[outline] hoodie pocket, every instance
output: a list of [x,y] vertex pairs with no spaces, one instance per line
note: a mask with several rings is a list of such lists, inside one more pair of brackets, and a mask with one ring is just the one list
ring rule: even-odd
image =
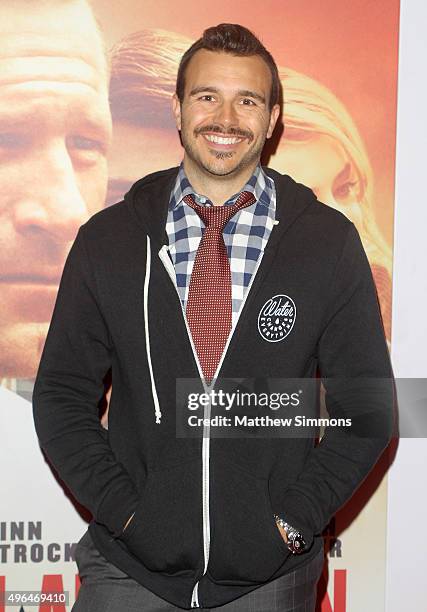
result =
[[290,553],[275,522],[268,489],[268,479],[251,475],[243,469],[223,459],[216,460],[211,472],[211,540],[208,573],[215,582],[226,584],[236,584],[261,583],[267,581],[285,561]]
[[129,551],[145,565],[149,570],[172,575],[191,573],[203,563],[202,518],[201,497],[201,469],[199,460],[193,460],[162,470],[149,471],[140,495],[140,500],[130,523],[120,537]]

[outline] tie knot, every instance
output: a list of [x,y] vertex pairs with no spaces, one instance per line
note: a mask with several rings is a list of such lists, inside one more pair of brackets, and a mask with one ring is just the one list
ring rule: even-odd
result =
[[215,206],[208,207],[197,204],[192,195],[186,195],[183,199],[189,206],[195,210],[204,223],[206,228],[216,228],[222,231],[230,219],[242,208],[247,207],[255,201],[255,197],[251,192],[243,191],[238,197],[235,203],[231,205]]

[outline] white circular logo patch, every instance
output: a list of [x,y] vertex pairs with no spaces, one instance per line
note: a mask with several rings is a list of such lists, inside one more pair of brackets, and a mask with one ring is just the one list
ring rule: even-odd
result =
[[276,295],[268,300],[261,309],[258,318],[258,330],[264,340],[271,342],[279,342],[288,336],[292,329],[296,318],[296,307],[294,302],[288,295]]

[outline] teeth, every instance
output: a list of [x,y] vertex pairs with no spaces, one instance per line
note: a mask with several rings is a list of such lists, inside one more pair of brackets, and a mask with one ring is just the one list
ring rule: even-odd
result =
[[234,137],[232,138],[226,138],[218,136],[209,135],[205,135],[205,136],[208,141],[213,142],[219,144],[226,144],[224,145],[232,144],[236,144],[236,143],[241,141],[243,139]]

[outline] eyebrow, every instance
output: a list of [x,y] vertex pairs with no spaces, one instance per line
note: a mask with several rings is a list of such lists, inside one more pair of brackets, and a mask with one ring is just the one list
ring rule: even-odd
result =
[[337,175],[334,180],[334,182],[340,180],[345,180],[349,179],[352,175],[352,167],[351,165],[348,161],[343,168]]
[[[236,93],[240,96],[253,98],[264,104],[265,104],[265,97],[258,93],[251,90],[240,90]],[[220,90],[218,88],[211,86],[199,86],[194,88],[190,92],[190,96],[192,96],[205,92],[220,93]]]
[[250,90],[239,90],[238,94],[241,96],[246,97],[251,97],[255,99],[264,104],[265,104],[265,97],[260,94],[257,93]]
[[[32,129],[34,125],[42,123],[45,119],[44,109],[35,109],[31,105],[31,101],[29,101],[27,109],[19,108],[17,109],[0,107],[0,130],[15,130]],[[85,108],[80,108],[68,113],[68,118],[76,118],[77,112],[81,113],[75,121],[75,129],[85,129],[91,132],[95,135],[100,136],[106,141],[110,141],[111,137],[110,129],[106,124],[102,116],[98,114],[96,110],[89,110],[85,116]],[[61,117],[67,117],[67,112],[61,112]]]

